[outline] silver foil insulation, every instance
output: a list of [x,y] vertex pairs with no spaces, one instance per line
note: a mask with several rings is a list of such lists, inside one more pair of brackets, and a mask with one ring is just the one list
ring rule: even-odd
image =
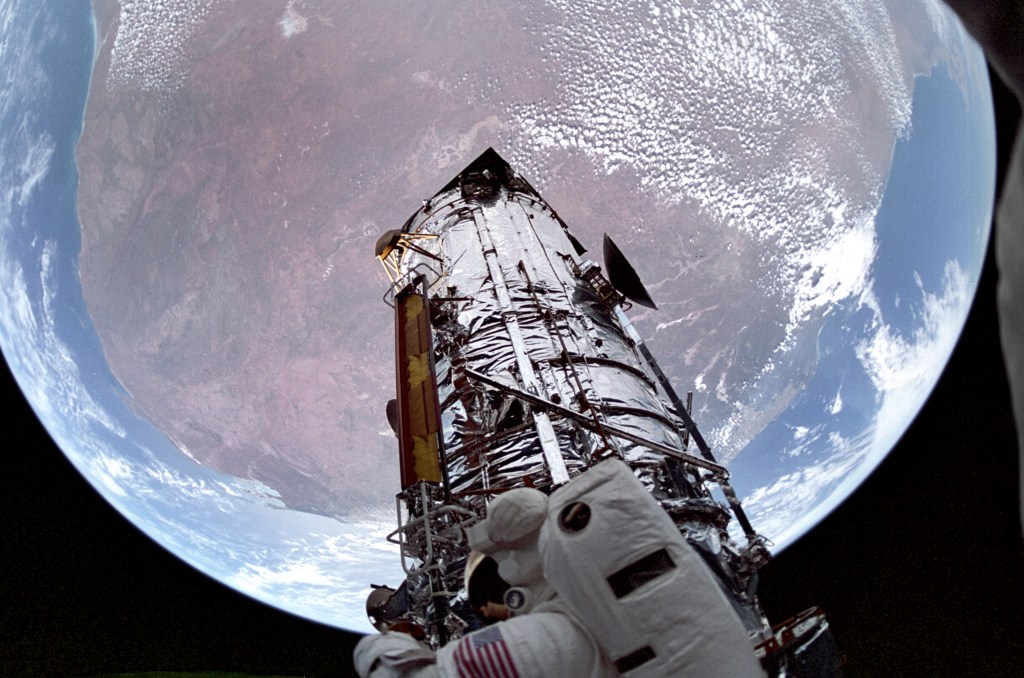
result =
[[[688,451],[693,423],[659,384],[660,371],[623,312],[626,301],[598,265],[583,256],[584,251],[549,204],[490,149],[420,208],[402,228],[383,234],[376,250],[392,281],[387,300],[398,307],[398,344],[430,345],[420,358],[415,349],[399,355],[399,437],[403,442],[403,463],[411,469],[415,455],[436,455],[441,474],[403,470],[404,508],[398,538],[411,578],[448,567],[425,551],[431,501],[482,515],[488,499],[504,489],[527,486],[545,489],[561,485],[599,460],[612,455],[624,460],[718,574],[752,633],[760,633],[766,627],[753,594],[753,572],[767,557],[767,551],[743,519],[749,542],[742,549],[728,536],[729,506],[717,500],[711,486],[723,487],[721,497],[738,509],[725,470],[706,454]],[[426,368],[425,384],[435,388],[439,431],[426,448],[401,430],[421,407],[402,396],[412,373]],[[401,305],[411,295],[419,296],[430,325],[410,340]],[[429,484],[434,500],[411,486],[419,481]],[[459,585],[436,575],[434,588]],[[437,532],[452,532],[447,522]]]

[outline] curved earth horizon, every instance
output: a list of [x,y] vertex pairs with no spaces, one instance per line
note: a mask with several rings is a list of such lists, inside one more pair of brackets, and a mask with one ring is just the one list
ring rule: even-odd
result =
[[317,0],[93,1],[93,10],[1,0],[9,88],[0,102],[0,174],[6,187],[0,220],[0,346],[26,396],[66,455],[119,511],[181,558],[238,590],[294,613],[345,628],[369,629],[362,608],[369,585],[402,579],[396,551],[388,542],[398,478],[395,442],[383,410],[394,389],[391,313],[381,300],[388,280],[372,256],[373,244],[489,145],[535,186],[588,248],[608,231],[633,263],[660,310],[634,308],[630,316],[678,391],[694,392],[694,417],[718,457],[726,462],[754,526],[782,550],[819,521],[861,483],[902,434],[936,383],[964,323],[987,246],[994,178],[994,134],[985,60],[950,12],[930,1],[813,3],[536,0],[517,12],[500,3],[348,6]]

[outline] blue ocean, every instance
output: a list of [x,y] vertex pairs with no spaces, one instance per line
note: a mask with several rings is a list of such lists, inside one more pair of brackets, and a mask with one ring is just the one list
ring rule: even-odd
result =
[[[924,296],[942,292],[947,262],[955,260],[968,277],[972,297],[987,246],[993,182],[992,132],[991,113],[978,104],[987,97],[965,97],[964,91],[941,64],[928,76],[919,76],[915,84],[910,135],[897,141],[889,176],[876,220],[878,254],[871,273],[873,291],[886,324],[897,335],[910,339],[921,323]],[[833,309],[818,335],[818,367],[808,386],[783,413],[747,446],[731,465],[734,485],[742,497],[769,480],[805,469],[835,452],[826,434],[797,453],[799,431],[833,432],[847,440],[863,440],[865,432],[874,429],[880,395],[855,354],[855,346],[869,334],[876,315],[853,298]],[[944,363],[948,356],[935,356]]]

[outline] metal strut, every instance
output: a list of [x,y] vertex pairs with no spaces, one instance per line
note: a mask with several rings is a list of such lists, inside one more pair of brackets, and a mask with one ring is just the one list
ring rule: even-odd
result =
[[611,307],[616,318],[620,323],[630,339],[638,349],[647,363],[654,373],[660,385],[677,411],[684,424],[684,432],[692,437],[703,457],[710,462],[717,463],[717,462],[708,445],[701,435],[697,426],[654,357],[621,308],[616,304]]
[[[718,466],[718,463],[693,420],[658,363],[619,305],[611,305],[613,313],[656,376],[660,385],[676,409],[684,424],[684,432],[691,436],[705,460]],[[719,484],[748,541],[754,543],[761,539],[754,529],[733,489],[726,479]]]
[[[536,375],[526,350],[513,303],[497,257],[497,252],[489,236],[487,225],[479,223],[483,219],[482,214],[480,219],[474,219],[487,266],[494,286],[501,315],[510,337],[520,374],[527,388],[539,393]],[[544,456],[553,484],[558,485],[569,481],[569,474],[557,442],[556,435],[548,414],[544,412],[534,412],[533,417]]]
[[557,326],[550,310],[541,304],[531,279],[523,262],[519,261],[518,267],[527,282],[527,289],[539,313],[549,327],[549,331],[558,338],[562,357],[572,376],[577,388],[581,410],[590,412],[594,429],[604,443],[604,447],[597,452],[607,454],[613,449],[605,431],[596,409],[590,402],[575,365],[568,351],[563,337]]
[[[594,430],[592,420],[588,416],[521,390],[510,384],[489,377],[468,368],[465,374],[478,382],[507,393],[526,402]],[[725,467],[715,462],[710,462],[705,459],[681,452],[665,444],[650,440],[605,422],[602,429],[612,435],[650,448],[666,455],[712,472],[718,483],[728,479],[729,473]]]

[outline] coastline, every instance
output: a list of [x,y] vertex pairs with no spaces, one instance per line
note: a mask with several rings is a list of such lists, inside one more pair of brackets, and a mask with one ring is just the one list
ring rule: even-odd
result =
[[98,66],[102,57],[109,58],[108,41],[111,36],[116,35],[120,14],[120,0],[92,0],[91,4],[89,27],[92,33],[92,48],[89,85],[86,97],[86,105],[83,111],[83,127],[93,93],[93,86]]
[[[88,243],[88,232],[83,223],[83,212],[82,195],[83,178],[88,167],[88,161],[83,155],[88,139],[92,136],[89,132],[104,116],[103,111],[96,111],[105,107],[97,102],[101,94],[96,88],[97,83],[101,81],[105,82],[110,63],[112,44],[110,38],[117,33],[120,15],[120,0],[92,0],[90,13],[89,28],[92,32],[92,51],[89,77],[80,124],[73,154],[74,164],[77,175],[76,194],[74,198],[74,210],[80,232],[79,262],[85,254]],[[81,280],[81,268],[78,276]],[[107,353],[105,345],[103,353]]]

